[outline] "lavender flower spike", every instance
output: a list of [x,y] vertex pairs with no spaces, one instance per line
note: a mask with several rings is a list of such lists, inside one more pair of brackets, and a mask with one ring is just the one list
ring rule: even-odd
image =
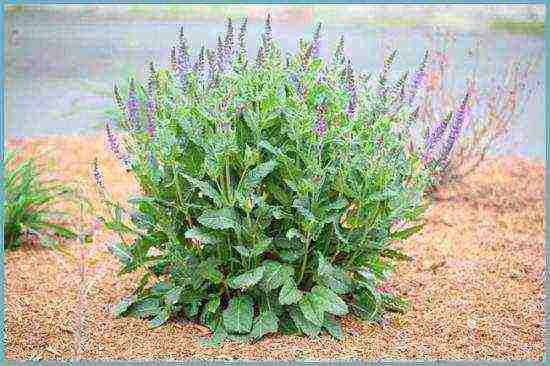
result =
[[321,42],[320,39],[321,23],[319,23],[314,34],[313,40],[311,46],[310,44],[311,50],[311,57],[314,58],[319,58],[320,56],[320,46]]
[[458,138],[461,131],[462,125],[464,121],[467,105],[469,98],[469,93],[466,94],[459,108],[454,115],[453,122],[451,127],[450,134],[442,151],[440,161],[448,160],[451,151]]
[[105,187],[102,174],[99,168],[98,158],[96,157],[93,162],[93,167],[92,171],[94,179],[99,190],[101,194],[104,194],[105,188]]
[[265,22],[264,31],[265,37],[268,44],[271,43],[272,39],[272,33],[271,20],[271,16],[268,12],[267,17]]
[[449,112],[447,116],[434,126],[431,132],[429,132],[427,137],[425,141],[425,151],[423,159],[424,161],[428,161],[434,148],[441,139],[452,117],[453,112]]
[[107,143],[109,148],[113,153],[113,154],[122,164],[127,171],[131,171],[131,163],[128,155],[124,153],[121,149],[119,141],[117,137],[113,132],[110,124],[107,121],[105,127],[106,131]]
[[179,43],[177,49],[176,63],[178,68],[179,73],[185,73],[185,74],[189,72],[189,49],[188,44],[183,32],[183,27],[180,28]]
[[320,138],[322,138],[324,135],[326,131],[326,124],[323,116],[321,115],[317,118],[316,124],[314,129],[314,133]]
[[225,37],[224,43],[226,54],[227,56],[231,56],[233,52],[234,39],[233,34],[234,32],[231,18],[228,18],[227,29]]
[[427,49],[422,60],[419,68],[416,73],[412,76],[410,87],[409,104],[413,103],[416,95],[422,84],[426,75],[425,69],[427,65],[428,55],[429,57],[429,52]]
[[148,89],[146,105],[147,119],[147,131],[150,136],[153,136],[155,132],[156,119],[155,118],[156,110],[155,91],[154,87],[151,82]]
[[246,43],[247,23],[248,22],[247,18],[244,18],[241,25],[238,38],[239,38],[239,58],[240,62],[244,62],[244,60],[246,56]]
[[127,117],[129,124],[132,129],[137,129],[139,122],[139,108],[137,96],[135,83],[134,79],[131,79],[129,87],[128,97],[127,106],[126,104],[127,110]]

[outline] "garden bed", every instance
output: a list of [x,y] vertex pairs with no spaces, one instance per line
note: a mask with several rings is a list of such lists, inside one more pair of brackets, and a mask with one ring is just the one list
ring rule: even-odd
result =
[[[176,319],[155,330],[148,330],[146,321],[130,318],[114,319],[112,307],[132,290],[133,278],[116,276],[118,262],[102,248],[110,241],[109,233],[98,231],[94,237],[95,255],[98,261],[87,268],[90,287],[85,308],[85,323],[83,327],[82,358],[97,360],[131,360],[248,359],[252,360],[399,359],[471,359],[542,360],[544,345],[544,198],[544,164],[515,157],[504,157],[490,161],[463,184],[442,191],[427,215],[428,223],[423,233],[408,240],[404,249],[414,260],[399,267],[391,286],[411,300],[411,309],[404,315],[388,315],[381,324],[367,324],[348,316],[343,322],[344,340],[338,341],[325,334],[313,340],[296,336],[270,336],[254,344],[226,343],[214,348],[202,347],[201,340],[210,333],[207,328]],[[79,273],[75,263],[37,245],[27,244],[21,250],[5,254],[5,351],[7,359],[66,360],[74,358]],[[106,149],[103,136],[84,137],[56,137],[28,140],[8,141],[8,147],[18,146],[28,152],[52,148],[51,156],[62,175],[68,180],[82,179],[88,196],[99,206],[90,172],[92,159],[97,156],[102,164],[105,184],[116,199],[122,200],[137,187]],[[66,243],[70,250],[75,251],[75,243]]]

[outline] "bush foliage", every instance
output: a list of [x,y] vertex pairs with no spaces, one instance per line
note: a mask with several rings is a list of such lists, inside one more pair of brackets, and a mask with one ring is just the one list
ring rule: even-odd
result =
[[72,199],[73,195],[72,189],[56,179],[47,176],[50,172],[45,165],[40,163],[37,157],[24,158],[16,151],[7,151],[5,156],[4,187],[5,196],[4,209],[4,245],[6,249],[17,249],[25,239],[31,236],[37,237],[42,245],[49,247],[58,247],[58,238],[75,238],[76,234],[69,228],[60,223],[59,219],[66,217],[66,213],[54,210],[56,205],[65,199]]
[[216,50],[202,48],[193,64],[190,59],[190,50],[183,33],[172,53],[170,69],[156,69],[151,63],[149,80],[143,85],[131,79],[127,101],[114,87],[120,125],[124,128],[121,142],[108,123],[106,137],[115,155],[138,182],[142,192],[123,205],[112,200],[102,180],[97,160],[93,169],[99,190],[111,214],[102,218],[107,228],[114,230],[120,239],[110,247],[122,264],[121,274],[138,271],[143,274],[133,294],[119,302],[115,314],[149,318],[151,327],[160,326],[173,316],[182,314],[213,329],[212,344],[224,338],[254,340],[279,330],[314,336],[326,330],[336,338],[342,335],[337,317],[351,313],[368,320],[377,320],[386,311],[404,311],[408,302],[382,287],[398,260],[411,259],[395,245],[422,229],[421,215],[425,208],[422,199],[427,174],[418,155],[405,147],[408,141],[405,131],[414,121],[416,108],[407,101],[418,85],[408,80],[406,74],[392,80],[389,72],[397,52],[386,57],[383,70],[370,76],[355,76],[351,61],[345,56],[343,38],[326,62],[320,55],[320,25],[309,42],[300,40],[298,54],[284,53],[273,38],[268,16],[257,56],[246,57],[246,19],[235,38],[230,19],[225,36],[219,38]]

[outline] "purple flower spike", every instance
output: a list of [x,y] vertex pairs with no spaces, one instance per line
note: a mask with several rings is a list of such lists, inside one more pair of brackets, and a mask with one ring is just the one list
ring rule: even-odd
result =
[[117,137],[113,132],[110,124],[107,121],[105,127],[106,131],[107,143],[109,148],[113,153],[113,154],[123,165],[128,172],[131,168],[131,163],[129,158],[121,149],[119,141]]
[[185,73],[189,72],[189,49],[188,44],[183,32],[183,26],[180,30],[179,45],[178,43],[176,62],[180,73]]
[[119,158],[120,154],[118,138],[114,135],[110,125],[107,121],[105,127],[106,130],[106,134],[108,146],[109,148],[113,153],[117,159]]
[[152,136],[155,134],[156,124],[155,114],[156,112],[156,103],[155,99],[154,90],[150,90],[148,93],[146,105],[147,115],[147,131],[150,136]]
[[409,99],[409,104],[413,103],[417,93],[421,86],[423,82],[426,75],[425,69],[427,65],[427,62],[429,53],[430,52],[426,51],[423,58],[419,68],[415,73],[411,79]]
[[265,64],[266,58],[265,50],[263,46],[260,46],[258,50],[257,58],[256,60],[256,64],[258,68],[263,66]]
[[469,98],[469,94],[467,93],[464,98],[459,108],[454,115],[453,121],[451,127],[450,134],[442,151],[441,158],[440,160],[447,160],[452,149],[458,138],[461,131],[462,125],[464,121],[467,105]]
[[319,116],[316,123],[314,130],[314,133],[320,138],[322,138],[324,135],[326,131],[326,124],[323,116]]
[[268,44],[270,44],[272,40],[272,36],[271,17],[269,13],[268,12],[267,17],[265,22],[264,31],[265,37]]
[[136,89],[135,83],[134,79],[131,79],[129,87],[128,99],[126,107],[127,111],[127,118],[131,128],[136,129],[138,128],[139,118],[139,108]]
[[429,132],[426,138],[425,142],[425,146],[424,161],[428,161],[434,148],[442,138],[452,117],[453,113],[449,112],[447,116],[434,126],[431,132]]
[[105,187],[103,179],[103,176],[99,168],[98,158],[96,157],[93,162],[93,172],[92,170],[93,175],[96,185],[101,193],[103,194]]
[[246,55],[246,43],[247,25],[248,21],[247,18],[244,18],[241,25],[239,33],[239,61],[244,62]]
[[320,48],[321,42],[320,37],[321,27],[321,23],[319,23],[314,34],[313,40],[310,46],[311,48],[311,57],[314,58],[319,58],[320,56]]
[[349,101],[346,109],[346,113],[349,119],[351,120],[355,120],[357,116],[357,99],[355,95],[352,95],[352,96]]
[[231,18],[228,18],[226,35],[225,38],[224,43],[226,54],[227,56],[231,55],[233,51],[234,39],[234,33],[233,26]]

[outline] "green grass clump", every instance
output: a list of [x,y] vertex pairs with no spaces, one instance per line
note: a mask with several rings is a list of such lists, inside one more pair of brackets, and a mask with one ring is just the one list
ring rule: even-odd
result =
[[59,219],[68,216],[62,212],[55,211],[55,205],[66,199],[71,199],[73,190],[56,179],[46,179],[49,171],[45,165],[39,163],[37,157],[23,158],[15,151],[7,151],[5,157],[4,186],[5,192],[4,215],[4,248],[9,249],[17,249],[28,236],[36,236],[42,245],[49,247],[58,247],[58,238],[75,238],[76,236],[72,230],[59,223]]

